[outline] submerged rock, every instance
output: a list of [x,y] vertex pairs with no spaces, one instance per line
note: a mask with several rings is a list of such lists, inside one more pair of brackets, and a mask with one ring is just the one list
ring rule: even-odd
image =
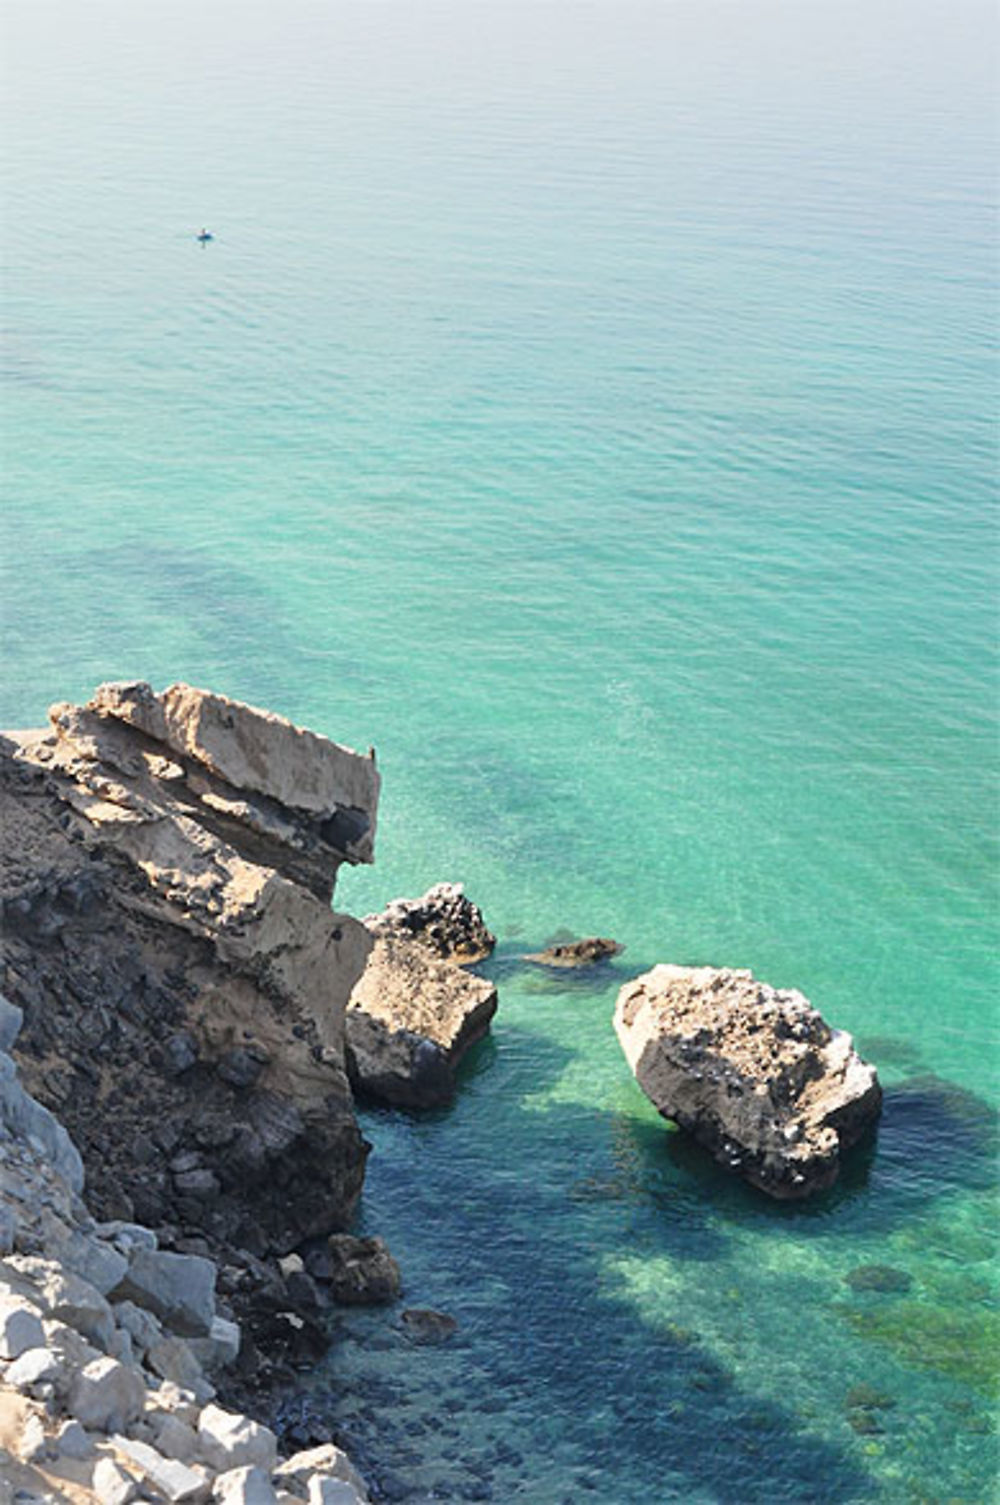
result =
[[411,1308],[402,1312],[402,1320],[407,1336],[415,1343],[423,1345],[433,1345],[445,1342],[457,1331],[458,1325],[456,1319],[448,1314],[431,1309]]
[[838,1175],[841,1153],[862,1136],[881,1111],[881,1091],[874,1068],[859,1058],[847,1033],[832,1030],[799,992],[775,989],[745,971],[660,965],[626,985],[619,994],[613,1024],[638,1082],[660,1112],[692,1134],[720,1162],[774,1198],[801,1198],[831,1185]]
[[523,960],[550,967],[564,969],[588,967],[612,958],[622,952],[623,946],[611,938],[587,937],[578,940],[554,944],[539,952],[526,954]]
[[352,994],[345,1019],[347,1068],[353,1087],[363,1094],[400,1107],[426,1108],[448,1104],[454,1095],[456,1069],[469,1048],[485,1035],[498,1003],[494,984],[469,974],[451,962],[438,959],[422,947],[393,933],[377,938],[364,972]]
[[906,1292],[912,1286],[912,1277],[906,1272],[891,1266],[876,1264],[870,1264],[857,1267],[849,1272],[845,1278],[847,1284],[855,1291],[868,1291],[886,1294],[894,1294]]
[[392,936],[416,942],[433,956],[467,965],[481,960],[491,954],[497,938],[488,930],[481,909],[465,896],[462,884],[439,883],[417,899],[399,898],[391,902],[381,913],[365,916],[364,925],[377,937]]

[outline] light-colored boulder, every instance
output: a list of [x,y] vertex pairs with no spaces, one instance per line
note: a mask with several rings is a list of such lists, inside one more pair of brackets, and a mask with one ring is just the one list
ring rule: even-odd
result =
[[159,1321],[149,1312],[126,1300],[114,1304],[112,1309],[115,1320],[119,1328],[128,1333],[132,1341],[134,1349],[143,1354],[154,1344],[163,1339],[163,1331]]
[[23,1011],[0,994],[0,1052],[9,1053],[17,1037],[23,1021]]
[[260,1466],[242,1466],[227,1471],[218,1475],[213,1486],[213,1497],[223,1505],[277,1505],[277,1497],[269,1475]]
[[114,1320],[109,1303],[89,1282],[54,1261],[34,1256],[14,1256],[9,1262],[34,1283],[47,1316],[73,1329],[103,1349],[107,1348],[114,1331]]
[[239,1413],[232,1413],[212,1403],[204,1407],[198,1421],[199,1451],[205,1462],[221,1471],[247,1466],[258,1465],[269,1473],[275,1468],[277,1460],[277,1439],[270,1429]]
[[156,1448],[127,1436],[116,1435],[111,1439],[117,1450],[137,1472],[142,1481],[157,1491],[173,1505],[193,1505],[208,1498],[211,1485],[206,1471],[191,1467],[176,1459],[164,1457]]
[[228,1366],[235,1361],[239,1353],[241,1338],[239,1324],[220,1317],[214,1317],[212,1323],[209,1335],[203,1338],[192,1338],[187,1341],[193,1353],[204,1369],[210,1371]]
[[44,1346],[45,1339],[44,1330],[37,1311],[20,1297],[0,1295],[0,1359],[13,1360],[32,1349]]
[[803,995],[793,990],[778,990],[755,979],[751,972],[661,965],[621,988],[616,1005],[614,1028],[637,1081],[663,1116],[671,1118],[704,1144],[718,1161],[775,1198],[800,1198],[830,1185],[838,1175],[841,1154],[878,1118],[882,1095],[874,1068],[860,1059],[848,1034],[831,1029]]
[[40,1415],[32,1413],[25,1418],[18,1441],[18,1454],[25,1463],[40,1463],[55,1455],[55,1448],[47,1434],[45,1426]]
[[33,1395],[46,1387],[56,1388],[66,1381],[66,1366],[60,1355],[46,1347],[40,1346],[25,1350],[10,1366],[3,1377],[6,1384],[24,1394]]
[[96,1463],[92,1478],[92,1487],[94,1495],[100,1505],[128,1505],[137,1497],[138,1489],[135,1479],[110,1457],[101,1457]]
[[201,1408],[201,1405],[193,1391],[165,1378],[147,1398],[147,1410],[152,1413],[168,1413],[175,1416],[192,1427],[196,1427]]
[[47,1109],[30,1096],[19,1081],[16,1064],[9,1055],[0,1053],[0,1127],[17,1139],[36,1142],[52,1167],[72,1191],[78,1193],[82,1190],[84,1179],[82,1160],[67,1131]]
[[84,1427],[104,1431],[122,1431],[134,1419],[142,1414],[146,1391],[141,1375],[113,1359],[106,1357],[87,1364],[75,1377],[70,1388],[68,1403],[70,1412]]
[[212,1261],[197,1255],[187,1255],[140,1247],[132,1255],[122,1279],[113,1294],[117,1300],[128,1300],[152,1312],[178,1334],[196,1336],[209,1334],[215,1314],[215,1293],[216,1267]]
[[203,1403],[216,1395],[214,1388],[205,1376],[188,1341],[168,1334],[150,1345],[145,1356],[146,1365],[154,1373],[193,1394],[198,1401]]
[[147,1417],[152,1433],[153,1442],[160,1453],[169,1458],[173,1458],[185,1463],[194,1462],[198,1448],[198,1437],[194,1428],[178,1416],[168,1412],[147,1413]]
[[278,1465],[274,1473],[275,1480],[305,1492],[312,1477],[318,1475],[345,1483],[351,1487],[362,1500],[367,1500],[367,1490],[365,1482],[347,1454],[333,1444],[326,1444],[298,1452]]
[[350,1484],[338,1479],[316,1475],[309,1480],[308,1491],[309,1505],[361,1505],[362,1498]]
[[454,1097],[456,1069],[465,1054],[486,1032],[498,1004],[494,984],[465,972],[452,962],[437,959],[419,945],[389,934],[377,938],[362,976],[352,992],[345,1019],[345,1052],[349,1077],[357,1092],[397,1106],[421,1108],[444,1105]]

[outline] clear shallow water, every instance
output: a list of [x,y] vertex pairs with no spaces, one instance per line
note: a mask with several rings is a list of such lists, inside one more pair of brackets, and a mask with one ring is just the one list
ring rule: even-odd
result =
[[[552,1501],[988,1500],[994,1485],[996,958],[995,372],[993,15],[986,7],[650,5],[86,6],[41,3],[7,7],[5,442],[3,724],[36,724],[48,704],[120,675],[211,684],[378,753],[386,784],[376,869],[342,875],[338,900],[358,913],[443,877],[463,878],[500,934],[501,1010],[452,1113],[417,1122],[375,1113],[365,1218],[402,1256],[409,1302],[453,1311],[462,1326],[449,1346],[416,1350],[384,1319],[353,1318],[316,1394],[375,1472],[419,1491]],[[657,960],[740,965],[803,992],[866,1047],[890,1089],[880,1137],[833,1195],[802,1210],[773,1207],[725,1179],[660,1123],[631,1081],[608,1023],[619,982]],[[593,981],[545,988],[515,960],[562,926],[617,935],[627,952]],[[871,1263],[904,1272],[908,1290],[856,1291],[845,1277]],[[862,1381],[896,1402],[864,1411],[845,1402]],[[203,251],[190,237],[205,222],[219,238]]]

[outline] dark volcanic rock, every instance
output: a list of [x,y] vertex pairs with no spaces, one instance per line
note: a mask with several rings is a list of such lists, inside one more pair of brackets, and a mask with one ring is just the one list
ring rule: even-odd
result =
[[381,937],[391,936],[418,943],[433,956],[467,965],[483,959],[492,953],[497,939],[487,928],[480,908],[466,897],[461,884],[442,883],[433,887],[418,899],[395,899],[380,913],[366,916],[363,921],[374,936]]
[[328,1241],[333,1263],[329,1289],[334,1300],[342,1305],[383,1305],[393,1301],[400,1295],[401,1281],[399,1267],[381,1238],[358,1238],[348,1234],[333,1234]]
[[448,1314],[430,1309],[413,1308],[404,1310],[401,1315],[405,1330],[411,1341],[423,1345],[432,1345],[445,1342],[454,1334],[458,1326],[456,1319]]
[[620,954],[624,947],[610,938],[588,937],[579,940],[554,944],[540,952],[526,954],[523,959],[544,966],[567,969],[591,966]]

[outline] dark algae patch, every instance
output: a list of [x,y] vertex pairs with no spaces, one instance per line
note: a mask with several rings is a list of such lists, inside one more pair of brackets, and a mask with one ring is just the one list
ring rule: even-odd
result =
[[947,1308],[915,1300],[859,1307],[842,1305],[836,1308],[856,1336],[888,1346],[902,1363],[936,1371],[994,1398],[1000,1396],[1000,1318],[995,1311],[985,1308],[971,1310]]
[[883,1294],[899,1294],[908,1291],[912,1284],[912,1277],[904,1271],[891,1266],[879,1264],[866,1264],[851,1270],[845,1278],[847,1284],[855,1291],[877,1292]]

